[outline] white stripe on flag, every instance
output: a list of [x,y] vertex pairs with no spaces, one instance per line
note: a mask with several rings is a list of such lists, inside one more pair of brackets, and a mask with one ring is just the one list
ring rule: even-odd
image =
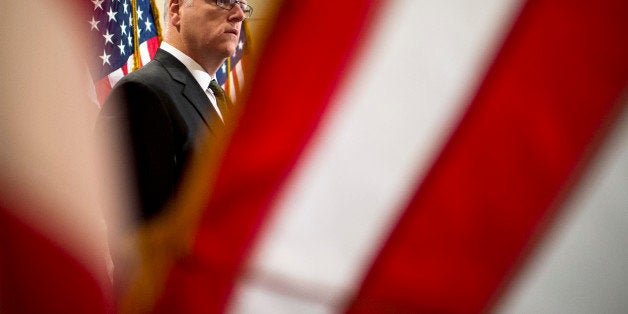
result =
[[123,78],[125,74],[123,72],[121,68],[118,69],[110,73],[108,76],[109,81],[111,86],[113,87],[119,80]]
[[235,69],[235,77],[237,84],[238,91],[244,88],[244,72],[243,67],[242,65],[243,61],[241,61],[237,63]]
[[140,50],[141,64],[144,65],[150,61],[151,60],[150,53],[149,51],[147,42],[144,42],[140,44]]
[[576,189],[563,210],[565,214],[558,221],[554,230],[550,232],[528,267],[519,275],[520,280],[515,283],[510,293],[502,302],[496,312],[507,313],[622,313],[628,309],[628,300],[625,295],[628,284],[628,273],[625,266],[628,261],[628,240],[627,231],[628,219],[626,186],[628,187],[628,117],[628,101],[625,101],[624,112],[612,133],[582,180],[584,184]]
[[134,56],[132,53],[127,60],[126,64],[123,66],[126,67],[126,72],[127,74],[132,72],[134,67]]
[[235,100],[237,95],[236,92],[235,82],[234,79],[234,75],[233,71],[229,71],[229,75],[227,79],[228,79],[230,88],[229,89],[229,96],[231,100]]
[[333,311],[355,290],[379,245],[423,174],[455,124],[494,53],[496,44],[510,27],[513,13],[521,3],[516,0],[469,1],[457,0],[430,2],[407,0],[389,1],[364,57],[343,90],[333,101],[334,105],[306,151],[304,159],[293,173],[275,208],[274,216],[265,231],[249,266],[251,275],[241,284],[232,308],[233,312],[245,312],[251,309],[272,309],[273,313],[303,308],[315,313]]

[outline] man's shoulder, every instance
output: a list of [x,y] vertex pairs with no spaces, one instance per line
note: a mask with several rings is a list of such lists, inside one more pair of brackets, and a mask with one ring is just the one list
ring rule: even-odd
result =
[[106,101],[107,106],[111,106],[110,103],[115,103],[126,106],[125,104],[151,102],[148,100],[162,99],[171,93],[176,89],[174,81],[165,68],[158,61],[153,59],[145,65],[139,69],[130,73],[119,80],[112,89]]
[[130,73],[122,78],[117,85],[126,83],[135,82],[143,83],[147,84],[163,82],[166,80],[170,79],[170,76],[164,67],[156,60],[151,60],[151,61],[137,70]]
[[160,49],[157,52],[153,60],[152,60],[137,70],[130,73],[122,78],[116,85],[116,87],[122,84],[131,83],[138,83],[161,88],[173,85],[173,82],[184,82],[189,73],[184,65],[173,56],[167,52]]

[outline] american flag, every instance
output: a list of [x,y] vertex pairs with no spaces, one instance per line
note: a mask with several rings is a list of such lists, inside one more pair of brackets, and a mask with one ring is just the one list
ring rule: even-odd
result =
[[94,54],[90,60],[92,78],[95,84],[96,94],[99,103],[102,104],[112,88],[119,79],[151,60],[159,46],[161,38],[161,32],[158,11],[153,0],[92,0],[93,10],[88,22],[90,31],[90,37]]

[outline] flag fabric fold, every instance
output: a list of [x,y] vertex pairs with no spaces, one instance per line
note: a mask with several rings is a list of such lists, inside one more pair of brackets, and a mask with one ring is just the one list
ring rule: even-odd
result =
[[618,1],[589,2],[532,1],[527,2],[460,124],[413,198],[374,263],[349,311],[362,312],[366,309],[450,312],[477,312],[485,310],[497,296],[537,238],[541,235],[547,222],[556,212],[585,167],[624,104],[621,99],[628,82],[628,46],[622,40],[628,29],[625,3]]
[[[624,3],[611,0],[594,4],[540,1],[491,2],[498,28],[484,27],[478,33],[502,32],[503,36],[483,36],[498,41],[493,52],[481,45],[486,42],[460,37],[481,48],[469,55],[486,59],[468,66],[455,60],[455,51],[448,51],[460,68],[437,68],[401,53],[395,64],[377,56],[397,47],[381,47],[371,56],[369,43],[395,37],[403,29],[394,29],[375,40],[366,31],[386,26],[388,16],[406,20],[413,32],[429,32],[430,22],[448,31],[441,20],[422,20],[398,11],[385,13],[387,8],[443,9],[472,14],[480,12],[455,1],[432,6],[390,0],[353,2],[345,11],[335,2],[333,9],[309,2],[285,3],[279,16],[281,31],[274,32],[266,46],[239,123],[228,146],[197,231],[192,252],[174,264],[156,309],[165,312],[176,308],[186,312],[263,309],[360,312],[377,311],[475,312],[491,309],[556,214],[598,146],[623,105],[619,100],[627,84],[626,45],[621,39],[626,29]],[[436,120],[453,123],[437,135],[442,141],[431,141],[420,159],[432,161],[423,174],[422,167],[407,167],[416,171],[400,187],[406,191],[377,206],[388,212],[383,224],[371,223],[367,230],[358,227],[372,210],[357,204],[380,203],[375,196],[390,187],[377,179],[393,165],[385,163],[371,163],[365,172],[347,172],[355,185],[345,186],[332,183],[334,164],[360,164],[361,159],[383,156],[376,138],[396,123],[384,109],[397,109],[391,98],[404,110],[438,105],[423,101],[442,91],[437,88],[459,78],[480,80],[463,84],[453,90],[460,98],[447,98],[446,103],[464,102]],[[325,155],[326,161],[314,160],[326,142],[340,141],[361,124],[350,116],[342,117],[355,100],[369,104],[385,127],[354,139],[370,149],[360,151],[365,155]],[[394,76],[378,75],[411,89],[377,89],[375,85],[347,86],[380,79],[371,75],[362,81],[349,78],[365,66],[357,60],[372,58],[393,68]],[[446,52],[408,45],[430,59]],[[343,18],[343,32],[335,32],[333,26],[316,22]],[[337,120],[346,123],[343,133],[323,133]],[[365,99],[356,100],[347,89],[374,96],[379,103]],[[440,84],[421,77],[422,72],[439,75]],[[294,72],[288,64],[300,64],[301,79],[294,79]],[[408,133],[392,141],[401,145],[416,134]],[[309,179],[294,178],[310,172],[319,174]],[[426,94],[416,95],[411,85]],[[398,41],[411,44],[411,36]],[[470,70],[481,74],[458,75]],[[511,7],[513,14],[500,13]]]

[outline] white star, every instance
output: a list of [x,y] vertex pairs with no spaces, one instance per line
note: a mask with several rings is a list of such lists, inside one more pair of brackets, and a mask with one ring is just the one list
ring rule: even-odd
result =
[[103,67],[105,64],[109,64],[110,65],[109,59],[110,55],[107,55],[105,50],[104,52],[103,50],[103,54],[102,56],[98,56],[103,60],[103,65],[102,63]]
[[146,29],[146,31],[150,31],[152,23],[147,19],[145,23]]
[[126,32],[127,26],[124,21],[123,21],[121,25],[120,24],[121,30],[121,34],[127,34],[127,30]]
[[129,32],[128,37],[128,42],[129,46],[132,46],[133,42],[133,38]]
[[103,35],[103,36],[105,39],[105,46],[109,41],[112,45],[113,43],[112,39],[113,35],[112,33],[111,35],[107,29],[106,34]]
[[99,9],[103,10],[102,5],[102,4],[104,0],[92,0],[92,2],[94,5],[94,10],[95,12],[96,8],[101,8]]
[[222,73],[226,73],[226,63],[223,63],[222,67],[221,65],[221,69]]
[[126,46],[121,42],[119,46],[118,44],[119,50],[120,48],[120,53],[123,55],[125,55],[125,48]]
[[125,1],[123,5],[124,9],[124,13],[127,14],[128,14],[128,4],[126,0]]
[[94,19],[93,15],[91,21],[88,21],[91,25],[90,31],[91,30],[95,29],[98,30],[98,27],[97,26],[100,21]]
[[137,11],[138,16],[138,20],[141,20],[142,18],[143,10],[142,12],[141,8],[138,8]]
[[243,45],[244,45],[242,41],[239,41],[238,45],[238,49],[241,50],[243,49]]
[[115,19],[115,14],[116,16],[117,12],[113,12],[111,6],[109,9],[109,13],[108,11],[107,14],[109,17],[109,21],[113,20],[117,22],[116,17]]

